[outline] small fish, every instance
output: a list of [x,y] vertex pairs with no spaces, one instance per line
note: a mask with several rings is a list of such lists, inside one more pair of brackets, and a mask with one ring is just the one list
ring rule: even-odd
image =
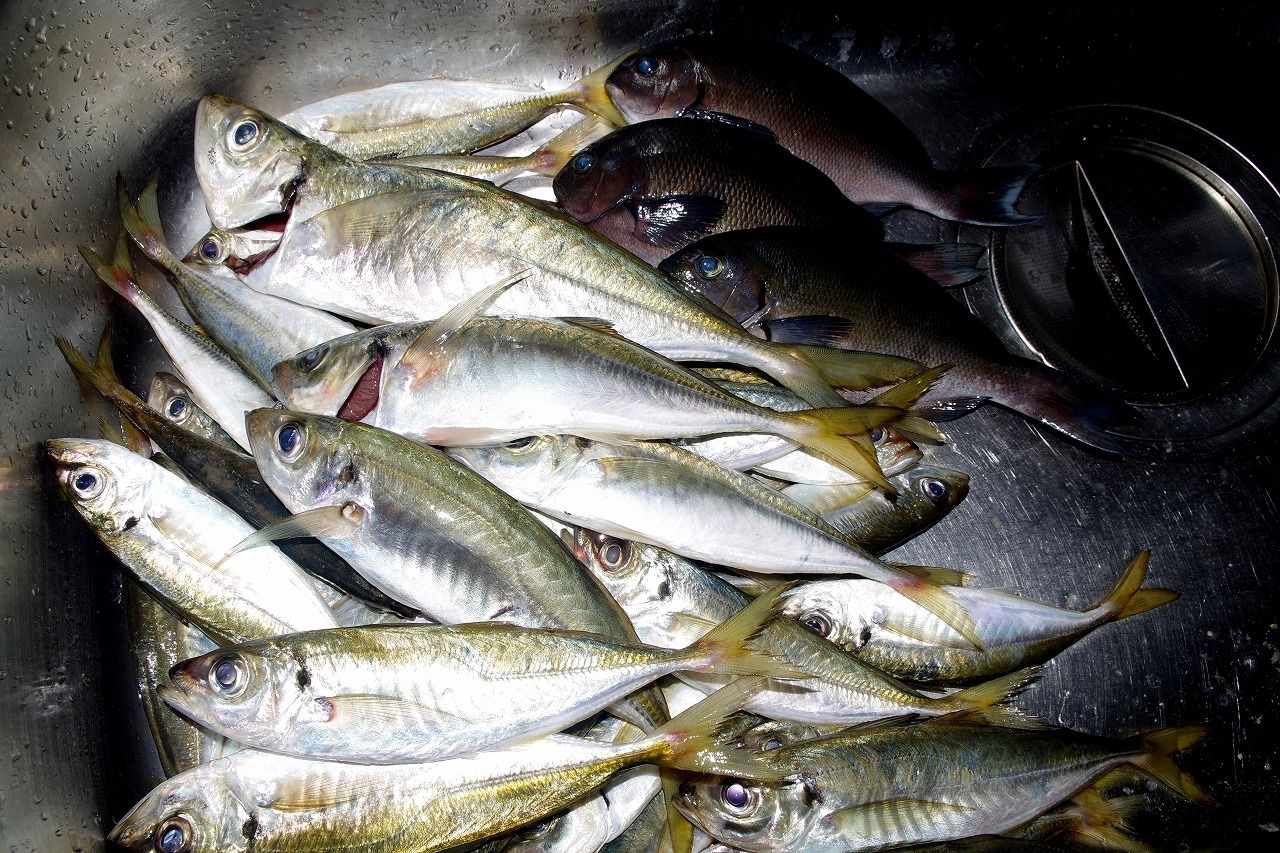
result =
[[445,79],[387,86],[364,92],[330,98],[281,117],[283,122],[343,155],[357,159],[468,154],[515,136],[564,106],[593,113],[615,125],[623,121],[600,86],[619,59],[563,90],[548,92],[535,88]]
[[303,571],[272,547],[224,560],[225,552],[254,529],[220,503],[158,465],[108,441],[66,438],[47,441],[47,453],[55,464],[58,486],[106,547],[114,553],[148,592],[220,643],[245,641],[305,630],[336,627],[338,623]]
[[237,746],[219,735],[208,732],[172,711],[156,694],[155,689],[165,678],[169,670],[180,661],[216,648],[216,644],[198,629],[182,622],[147,593],[139,583],[126,575],[122,586],[126,629],[135,664],[137,688],[165,776],[172,776],[235,750]]
[[1118,767],[1133,767],[1166,788],[1195,803],[1208,803],[1208,797],[1172,760],[1171,755],[1190,748],[1208,733],[1203,725],[1157,730],[1125,740],[1111,740],[1057,728],[1017,729],[978,724],[963,714],[911,723],[884,721],[764,753],[760,757],[787,777],[780,783],[759,783],[704,774],[683,784],[675,805],[698,826],[723,842],[748,851],[806,850],[815,853],[846,853],[1004,833],[1022,826]]
[[563,522],[667,548],[686,557],[754,572],[790,574],[856,574],[876,580],[934,612],[963,634],[967,632],[968,617],[943,588],[914,574],[886,565],[830,527],[821,517],[740,473],[730,471],[678,447],[653,443],[618,445],[562,436],[543,436],[493,448],[450,448],[448,452],[522,503]]
[[160,371],[154,374],[148,394],[147,404],[167,420],[182,429],[199,435],[237,454],[243,454],[243,449],[211,416],[200,407],[186,383],[174,374],[164,371]]
[[432,320],[499,280],[531,268],[531,279],[505,291],[489,306],[488,313],[546,317],[596,317],[610,322],[621,335],[675,360],[728,361],[760,369],[817,406],[839,406],[845,402],[832,388],[859,372],[846,354],[822,347],[770,344],[745,332],[738,323],[682,289],[648,265],[560,213],[482,181],[435,171],[355,162],[301,136],[269,116],[221,96],[205,96],[196,113],[196,169],[212,221],[220,227],[236,227],[266,216],[286,215],[285,232],[267,283],[252,285],[275,295],[371,323]]
[[544,176],[547,182],[584,146],[608,134],[614,126],[595,116],[589,116],[567,128],[529,154],[521,156],[465,155],[431,155],[397,158],[394,162],[399,165],[433,169],[483,179],[501,187],[521,176],[530,175]]
[[752,755],[714,741],[715,727],[756,689],[756,680],[746,679],[725,688],[640,741],[608,745],[566,735],[549,736],[500,750],[428,763],[368,766],[297,758],[249,750],[204,765],[165,782],[142,799],[111,831],[107,841],[127,850],[340,851],[431,853],[507,832],[563,810],[628,767],[653,763],[696,771],[721,772],[752,778],[769,773]]
[[1014,205],[1034,168],[987,169],[965,172],[943,172],[935,169],[925,148],[896,116],[844,75],[800,51],[766,39],[696,35],[637,50],[614,68],[604,85],[611,101],[629,122],[645,122],[684,115],[714,122],[747,122],[771,130],[783,146],[829,175],[850,200],[882,212],[909,205],[941,218],[989,226],[1011,226],[1036,221],[1018,213]]
[[660,268],[766,337],[782,341],[808,341],[813,317],[839,317],[848,323],[840,340],[823,339],[825,344],[908,356],[927,364],[947,363],[955,366],[915,408],[916,412],[939,421],[960,416],[989,401],[1020,413],[1085,444],[1114,453],[1120,449],[1105,427],[1132,419],[1134,410],[1112,396],[1037,362],[1010,354],[996,336],[965,308],[930,281],[891,255],[858,255],[855,263],[837,232],[815,228],[763,228],[741,233],[716,235],[687,248],[665,261]]
[[[382,327],[324,343],[274,367],[273,389],[296,408],[363,421],[420,442],[436,445],[495,445],[528,435],[567,434],[590,438],[647,440],[731,433],[771,433],[831,458],[866,481],[880,473],[861,448],[844,437],[864,434],[899,417],[902,408],[873,405],[780,413],[746,402],[681,366],[590,322],[474,316],[484,306],[468,299],[435,323]],[[866,356],[867,380],[872,383],[920,375],[921,365]]]
[[122,231],[117,242],[114,259],[109,263],[85,247],[80,247],[80,253],[99,279],[133,306],[144,316],[166,352],[184,376],[188,378],[199,403],[243,449],[249,447],[243,422],[245,410],[273,405],[273,398],[267,393],[265,385],[259,383],[242,369],[230,356],[206,336],[171,316],[138,286],[129,258],[126,233]]
[[[55,338],[56,344],[77,376],[113,403],[135,427],[151,438],[185,473],[213,496],[255,527],[266,527],[289,516],[289,512],[264,483],[256,465],[251,457],[178,426],[124,388],[110,369],[100,364],[91,366],[64,338]],[[379,610],[409,617],[416,615],[416,611],[394,601],[366,581],[352,567],[321,543],[309,538],[278,542],[278,549],[313,576]]]
[[805,675],[745,646],[772,614],[782,589],[759,599],[688,648],[673,651],[584,634],[489,622],[462,626],[377,625],[300,634],[224,648],[174,666],[159,696],[184,716],[249,746],[295,756],[368,764],[393,764],[438,760],[558,732],[595,714],[658,678],[682,670],[785,678]]
[[819,513],[831,526],[873,554],[888,553],[938,523],[968,495],[969,476],[960,471],[921,464],[890,478],[896,493],[891,500],[881,492],[862,486],[816,486],[800,484],[784,488],[782,494],[799,504]]
[[[624,612],[577,561],[560,540],[506,494],[436,450],[374,427],[329,417],[264,408],[247,415],[248,432],[263,479],[295,515],[256,534],[263,539],[304,534],[318,537],[385,593],[443,624],[499,620],[525,626],[585,631],[625,640],[638,639]],[[614,706],[618,715],[649,730],[666,719],[665,707],[653,688]]]
[[234,274],[222,267],[205,267],[183,263],[170,250],[159,219],[156,182],[153,178],[144,190],[136,207],[129,199],[122,179],[118,184],[118,197],[124,225],[134,242],[151,261],[166,272],[188,311],[207,334],[225,350],[258,384],[269,385],[271,368],[277,362],[321,342],[353,332],[355,327],[331,314],[250,289]]
[[777,144],[771,134],[728,124],[682,119],[645,121],[614,132],[577,153],[552,182],[557,201],[573,217],[653,265],[696,240],[712,234],[771,225],[824,225],[839,233],[847,244],[880,243],[884,229],[877,218],[847,199],[826,175]]
[[[985,718],[1021,722],[1023,715],[1003,704],[1027,686],[1034,673],[1024,672],[945,697],[931,698],[874,669],[797,622],[786,618],[771,621],[753,644],[814,675],[799,686],[770,681],[744,708],[753,713],[795,723],[842,726],[905,713],[937,715],[966,710],[980,712]],[[741,609],[751,596],[675,554],[648,545],[576,528],[570,536],[578,556],[624,608],[644,641],[673,649],[686,646]],[[715,689],[723,679],[686,673],[680,677],[704,692]]]
[[1113,591],[1096,607],[1080,612],[1040,604],[1003,591],[953,587],[951,592],[974,618],[983,650],[973,649],[933,616],[866,581],[825,581],[802,585],[788,594],[787,614],[876,668],[908,681],[936,684],[964,684],[1046,661],[1100,626],[1171,603],[1179,595],[1171,590],[1143,587],[1150,554],[1144,550],[1129,564]]

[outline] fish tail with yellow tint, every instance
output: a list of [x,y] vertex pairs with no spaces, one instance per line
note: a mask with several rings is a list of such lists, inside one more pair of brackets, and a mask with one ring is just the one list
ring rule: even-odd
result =
[[637,756],[661,765],[700,773],[711,773],[742,778],[770,780],[779,778],[785,774],[771,768],[757,757],[741,749],[719,743],[716,734],[727,718],[736,712],[765,686],[766,680],[758,678],[741,678],[718,690],[661,726],[650,736],[636,744]]

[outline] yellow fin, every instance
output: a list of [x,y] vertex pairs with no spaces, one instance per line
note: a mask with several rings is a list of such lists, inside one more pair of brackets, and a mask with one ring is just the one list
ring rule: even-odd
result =
[[[941,835],[952,830],[952,823],[957,814],[971,812],[972,808],[957,804],[920,799],[896,798],[854,805],[834,811],[824,819],[842,835],[881,838],[890,837],[908,827],[920,837],[928,837],[931,832]],[[902,836],[908,840],[914,836]]]
[[609,77],[624,61],[637,52],[640,48],[634,48],[624,53],[598,69],[585,76],[562,93],[562,102],[589,112],[600,117],[619,128],[627,125],[627,121],[618,109],[607,92],[606,84]]
[[1187,750],[1207,736],[1210,730],[1206,725],[1192,725],[1183,727],[1158,730],[1139,736],[1138,741],[1143,754],[1132,762],[1163,786],[1181,795],[1192,802],[1202,805],[1213,804],[1212,798],[1202,790],[1192,777],[1181,770],[1172,760],[1172,755]]
[[706,634],[684,650],[691,655],[703,659],[698,670],[733,675],[756,675],[782,679],[805,679],[813,677],[811,673],[791,665],[772,653],[751,648],[746,645],[756,637],[769,621],[779,613],[781,596],[790,588],[785,584],[765,592],[732,617]]
[[1113,620],[1118,620],[1142,613],[1171,602],[1179,598],[1179,593],[1171,590],[1156,588],[1142,588],[1147,573],[1150,551],[1145,549],[1136,555],[1120,578],[1114,590],[1098,607],[1114,610]]
[[915,360],[895,356],[801,344],[781,345],[815,367],[824,379],[834,387],[858,390],[878,387],[905,380],[920,374],[924,366]]
[[773,768],[746,751],[719,743],[716,734],[727,718],[736,712],[767,684],[764,679],[751,677],[737,679],[686,710],[658,728],[646,742],[650,747],[655,760],[664,765],[694,772],[718,774],[750,779],[774,780],[785,775],[784,771]]
[[1042,667],[1034,666],[1025,668],[965,689],[946,697],[943,701],[965,709],[992,725],[1003,725],[1015,728],[1040,728],[1044,724],[1027,713],[1004,704],[1034,684],[1042,676]]
[[243,539],[229,550],[218,561],[215,568],[237,553],[276,541],[302,537],[339,537],[351,533],[364,517],[364,509],[354,502],[348,502],[342,505],[319,507],[286,517],[261,528]]

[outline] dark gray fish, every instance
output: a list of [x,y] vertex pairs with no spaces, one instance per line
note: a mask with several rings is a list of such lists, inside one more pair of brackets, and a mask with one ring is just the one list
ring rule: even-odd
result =
[[804,53],[776,42],[738,37],[694,36],[658,44],[627,57],[608,77],[605,91],[630,123],[679,116],[755,124],[773,130],[782,146],[827,173],[852,201],[882,210],[911,206],[945,219],[992,226],[1008,226],[1035,220],[1018,213],[1014,205],[1033,167],[1019,167],[948,173],[935,169],[925,148],[895,115],[845,76]]
[[812,228],[764,228],[706,238],[665,260],[660,268],[768,338],[781,341],[813,340],[814,331],[829,332],[833,315],[846,324],[841,339],[824,343],[909,357],[927,364],[952,364],[952,368],[913,409],[937,421],[960,416],[989,401],[1023,414],[1085,444],[1116,453],[1120,449],[1105,427],[1132,419],[1133,410],[1107,394],[1036,362],[1010,354],[990,330],[928,279],[891,254],[865,252],[854,256],[839,232]]

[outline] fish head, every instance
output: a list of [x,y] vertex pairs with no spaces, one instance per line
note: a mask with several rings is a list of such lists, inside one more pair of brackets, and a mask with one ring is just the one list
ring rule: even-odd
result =
[[320,507],[355,505],[367,513],[374,504],[372,497],[373,483],[360,476],[359,463],[354,441],[346,433],[347,422],[336,418],[272,408],[252,410],[246,416],[246,426],[252,454],[265,481],[290,511],[296,513]]
[[452,447],[447,449],[448,454],[454,459],[508,493],[519,502],[527,504],[538,504],[556,492],[565,478],[581,459],[588,442],[577,437],[556,435],[521,438],[503,445],[490,447]]
[[908,494],[912,503],[918,508],[918,512],[934,517],[945,515],[967,496],[969,480],[968,475],[960,471],[934,466],[922,465],[911,469],[901,476],[900,494]]
[[308,141],[295,131],[264,113],[221,95],[208,95],[201,99],[197,110],[195,134],[195,168],[208,213],[214,225],[223,228],[234,228],[265,217],[286,212],[298,183],[302,178]]
[[727,246],[724,242],[711,237],[699,241],[674,254],[659,264],[659,269],[675,279],[686,288],[695,291],[742,323],[759,316],[771,306],[768,272],[749,252]]
[[168,704],[186,717],[206,725],[215,731],[232,733],[243,742],[268,745],[276,733],[293,726],[298,715],[309,710],[309,674],[285,651],[269,644],[252,650],[244,647],[228,647],[177,664],[169,670],[169,683],[157,686],[157,694]]
[[683,46],[667,43],[635,53],[620,63],[608,77],[605,86],[610,99],[630,124],[654,119],[676,117],[700,101],[703,95],[703,70],[695,58]]
[[594,222],[630,199],[644,195],[648,183],[640,156],[615,133],[578,151],[555,176],[552,187],[558,203],[576,220],[586,223]]
[[871,429],[869,436],[876,449],[878,463],[886,476],[893,476],[904,472],[917,465],[923,458],[923,452],[909,439],[902,433],[890,426],[882,426]]
[[181,773],[163,782],[144,797],[116,825],[106,838],[116,849],[168,853],[206,853],[247,850],[254,835],[255,818],[236,800],[221,772],[220,762],[212,762]]
[[178,377],[168,372],[160,371],[154,374],[148,393],[147,402],[149,406],[158,412],[167,420],[183,428],[190,429],[189,425],[196,410],[188,386]]
[[382,370],[387,352],[384,337],[376,330],[356,333],[319,344],[275,365],[272,371],[272,391],[291,408],[300,411],[339,416],[349,420],[360,421],[377,406],[380,395]]
[[279,246],[283,231],[272,228],[237,230],[222,229],[214,227],[203,236],[183,259],[184,264],[205,272],[224,271],[246,276],[272,255]]
[[658,547],[576,527],[572,549],[579,559],[626,611],[638,633],[647,642],[681,633],[670,623],[688,609],[672,601],[684,591],[678,579],[684,575],[678,569],[688,570],[687,566],[678,566],[684,559]]
[[795,842],[802,840],[814,815],[811,802],[806,803],[810,790],[803,780],[789,778],[779,783],[760,782],[706,774],[701,774],[682,782],[672,802],[689,820],[715,838],[733,847],[751,851],[803,849],[803,845]]
[[67,438],[49,440],[46,444],[46,453],[55,466],[55,475],[61,490],[91,526],[103,536],[115,536],[127,532],[148,514],[150,478],[158,468],[148,460],[119,445],[104,440]]
[[810,631],[851,652],[856,652],[870,641],[882,618],[882,599],[886,594],[891,597],[897,594],[883,584],[872,580],[852,579],[848,580],[812,582],[800,585],[785,596],[782,613]]
[[801,723],[781,721],[763,718],[760,722],[739,734],[735,739],[736,744],[742,748],[754,753],[767,752],[822,736],[823,732],[817,726]]

